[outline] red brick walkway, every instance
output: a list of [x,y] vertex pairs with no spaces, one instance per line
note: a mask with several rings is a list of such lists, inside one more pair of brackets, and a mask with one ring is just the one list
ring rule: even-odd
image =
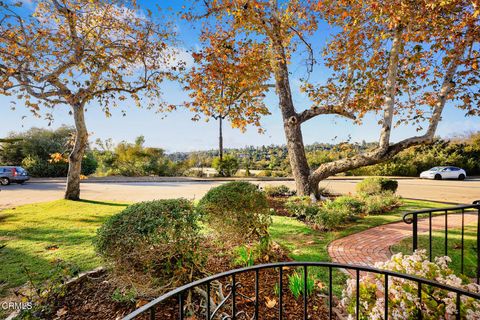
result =
[[[388,260],[391,256],[390,247],[405,238],[412,236],[412,225],[402,221],[376,227],[338,239],[330,243],[328,247],[328,251],[330,256],[334,262],[358,265],[372,266],[377,262],[382,262]],[[461,228],[461,214],[448,214],[448,228]],[[432,230],[443,230],[445,227],[445,216],[437,216],[432,218]],[[476,224],[477,218],[477,214],[465,213],[465,225]],[[428,232],[428,228],[429,224],[428,219],[420,219],[418,225],[419,232]]]

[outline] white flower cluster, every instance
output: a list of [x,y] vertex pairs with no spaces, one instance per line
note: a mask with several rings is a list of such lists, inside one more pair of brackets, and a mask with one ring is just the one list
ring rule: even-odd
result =
[[[396,277],[389,277],[388,296],[388,309],[389,319],[417,319],[420,311],[424,320],[455,319],[457,314],[456,293],[451,292],[422,284],[421,301],[418,297],[418,286],[416,282]],[[460,288],[467,291],[480,293],[480,286],[474,283],[468,283],[457,276],[449,267],[450,257],[437,257],[433,263],[429,261],[425,250],[418,250],[412,255],[395,254],[388,262],[378,263],[374,266],[379,269],[388,270],[413,275],[447,285]],[[377,320],[384,319],[385,297],[385,276],[380,274],[368,274],[360,279],[360,319],[366,319]],[[349,279],[343,292],[342,303],[349,315],[349,319],[353,319],[356,307],[356,279]],[[460,314],[462,319],[480,319],[480,301],[465,296],[461,296]]]

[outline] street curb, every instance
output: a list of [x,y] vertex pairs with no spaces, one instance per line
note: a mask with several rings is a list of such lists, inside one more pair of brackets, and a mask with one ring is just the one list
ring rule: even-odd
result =
[[[104,178],[100,177],[93,177],[81,181],[81,183],[140,183],[153,182],[157,183],[170,182],[212,182],[243,181],[261,181],[294,181],[294,177],[251,177],[211,178],[180,177],[118,177],[118,179],[113,179],[108,177]],[[28,183],[65,183],[67,178],[33,178],[28,181]],[[337,176],[328,178],[325,180],[337,180],[341,181],[350,180],[359,181],[364,179],[364,176]],[[419,179],[416,177],[385,177],[388,178],[398,180],[406,180]]]

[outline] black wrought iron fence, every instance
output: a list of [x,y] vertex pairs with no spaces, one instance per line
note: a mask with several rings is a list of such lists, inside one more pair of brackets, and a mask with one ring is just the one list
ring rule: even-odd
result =
[[[470,205],[462,205],[443,208],[421,210],[405,213],[403,216],[403,221],[408,224],[412,224],[412,250],[423,249],[427,249],[430,261],[434,259],[434,252],[433,248],[434,244],[433,235],[434,230],[432,221],[436,214],[443,214],[443,228],[444,239],[442,255],[449,256],[449,235],[452,231],[459,232],[457,227],[451,228],[452,225],[449,226],[449,221],[454,217],[461,220],[460,225],[460,243],[459,247],[460,251],[460,271],[463,275],[465,271],[465,215],[474,215],[476,222],[476,273],[476,282],[480,284],[480,200],[476,200]],[[428,243],[425,248],[419,248],[419,234],[428,232]],[[420,222],[428,222],[427,228],[419,228]]]
[[[389,280],[396,278],[408,280],[416,284],[419,304],[421,306],[422,302],[422,290],[436,288],[456,294],[456,318],[461,320],[461,312],[462,296],[480,300],[480,294],[475,293],[415,276],[369,267],[323,262],[285,262],[260,265],[230,271],[211,276],[185,285],[167,293],[152,301],[126,316],[124,320],[140,318],[145,319],[193,319],[186,315],[186,300],[191,292],[196,292],[202,301],[196,303],[188,302],[190,306],[195,305],[195,319],[204,319],[208,320],[219,319],[250,319],[254,320],[265,319],[263,313],[265,309],[260,309],[259,295],[267,289],[260,286],[260,271],[274,273],[278,278],[276,313],[275,318],[282,320],[287,318],[284,301],[285,290],[284,277],[284,272],[293,268],[299,268],[302,272],[303,280],[302,301],[303,314],[296,319],[314,319],[311,314],[315,308],[309,307],[309,299],[307,284],[307,279],[309,272],[312,268],[323,268],[328,270],[328,286],[325,297],[325,312],[329,319],[336,319],[333,310],[333,285],[332,274],[336,269],[353,270],[356,275],[355,304],[354,318],[359,319],[361,315],[360,277],[364,273],[384,276],[384,320],[389,318]],[[228,292],[219,302],[213,299],[212,294],[214,283],[220,280],[227,283],[224,288]],[[242,274],[244,279],[247,277],[253,277],[253,295],[247,295],[242,290],[242,283],[238,280]],[[421,307],[414,312],[417,318],[422,319],[422,311]],[[247,315],[243,308],[248,307],[251,312]]]

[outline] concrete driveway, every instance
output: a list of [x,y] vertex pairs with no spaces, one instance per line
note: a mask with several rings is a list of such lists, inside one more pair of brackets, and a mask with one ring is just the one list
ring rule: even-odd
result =
[[[86,199],[125,202],[135,202],[155,199],[184,197],[190,199],[199,199],[212,187],[225,182],[223,181],[203,181],[188,179],[167,179],[162,182],[82,182],[82,198]],[[444,180],[440,181],[430,180],[408,179],[398,179],[399,183],[398,194],[406,198],[422,199],[458,203],[470,203],[474,200],[480,200],[480,179],[474,179],[463,181],[450,181]],[[31,203],[50,201],[62,198],[65,182],[61,180],[54,180],[41,183],[30,182],[24,185],[14,184],[0,188],[0,209]],[[360,180],[356,178],[332,178],[322,182],[321,185],[336,193],[346,194],[355,192],[355,186]],[[273,181],[253,181],[263,186],[267,184],[285,184],[293,188],[294,182],[290,180],[277,180]]]

